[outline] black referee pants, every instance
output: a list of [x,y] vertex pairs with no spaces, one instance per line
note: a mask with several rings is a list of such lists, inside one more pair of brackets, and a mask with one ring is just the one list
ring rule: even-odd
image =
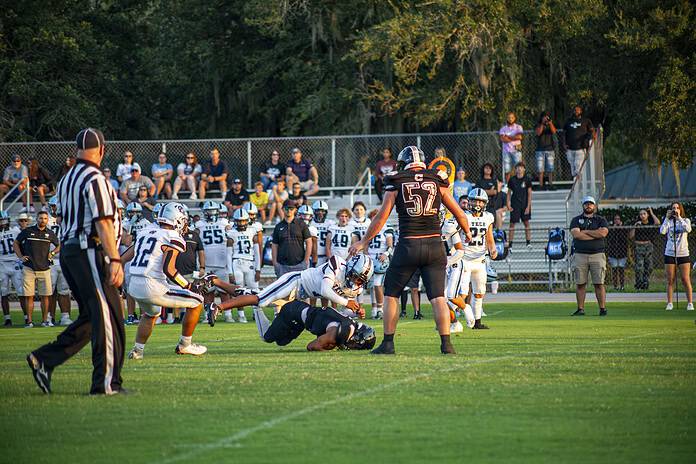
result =
[[121,373],[124,359],[125,341],[125,333],[120,296],[117,288],[106,283],[107,278],[104,263],[104,255],[101,249],[92,249],[82,250],[79,246],[69,245],[61,248],[60,263],[63,273],[78,304],[79,310],[79,317],[59,335],[55,341],[47,344],[32,353],[49,368],[56,368],[78,352],[91,340],[93,369],[90,393],[97,394],[110,394],[121,389],[122,380]]

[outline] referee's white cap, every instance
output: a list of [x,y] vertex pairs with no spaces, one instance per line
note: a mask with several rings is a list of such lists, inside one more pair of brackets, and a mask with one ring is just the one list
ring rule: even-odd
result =
[[98,148],[105,145],[105,142],[103,134],[100,130],[92,128],[85,128],[78,133],[76,137],[76,142],[78,150],[85,150],[89,149]]

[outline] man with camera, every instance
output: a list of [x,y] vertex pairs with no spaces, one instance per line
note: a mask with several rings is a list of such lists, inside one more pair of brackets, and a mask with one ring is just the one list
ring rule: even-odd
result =
[[565,123],[563,129],[562,145],[571,169],[571,174],[574,179],[577,176],[581,168],[591,141],[594,137],[595,131],[591,121],[583,116],[583,111],[580,105],[574,106],[574,113]]
[[[550,112],[543,111],[535,128],[535,132],[537,140],[537,146],[535,152],[536,164],[539,182],[539,190],[555,190],[553,183],[553,176],[555,156],[555,151],[554,136],[557,130],[551,118]],[[544,176],[545,172],[548,176],[548,182],[545,189],[544,182]]]

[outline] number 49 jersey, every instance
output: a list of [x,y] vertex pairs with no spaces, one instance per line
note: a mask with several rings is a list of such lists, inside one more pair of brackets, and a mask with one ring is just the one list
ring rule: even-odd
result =
[[470,211],[466,211],[465,214],[468,220],[472,236],[472,240],[468,243],[466,243],[462,231],[462,243],[464,246],[464,259],[471,260],[482,258],[486,255],[487,250],[486,241],[486,237],[490,225],[494,223],[494,215],[488,212],[484,212],[481,216],[474,216]]
[[344,259],[348,258],[348,250],[351,244],[351,238],[353,233],[353,229],[350,225],[342,226],[338,224],[334,224],[329,229],[332,235],[331,242],[331,249],[332,255],[338,256]]
[[439,210],[442,199],[438,187],[447,187],[449,183],[445,171],[427,170],[407,170],[390,173],[384,177],[384,192],[396,192],[396,205],[399,221],[399,233],[401,237],[432,235],[440,235],[440,229]]
[[164,253],[162,249],[163,246],[168,246],[182,253],[185,251],[186,245],[185,241],[177,231],[158,227],[148,227],[140,233],[135,245],[134,257],[130,263],[130,275],[135,277],[135,275],[148,277],[156,280],[166,282],[167,278],[163,271],[164,267]]
[[196,227],[199,231],[201,240],[204,246],[204,252],[207,267],[224,268],[227,266],[227,223],[221,220],[213,222],[203,221],[196,222]]

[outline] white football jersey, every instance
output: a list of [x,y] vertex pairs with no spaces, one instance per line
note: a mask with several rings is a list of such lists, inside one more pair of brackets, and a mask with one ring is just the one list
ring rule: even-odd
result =
[[[58,237],[60,237],[60,226],[57,221],[57,219],[49,214],[47,226],[48,230],[49,229]],[[54,259],[54,265],[59,265],[58,258],[59,253],[56,253]]]
[[319,233],[317,227],[311,223],[309,224],[308,225],[308,229],[311,237],[316,238],[318,239],[319,235]]
[[219,220],[214,222],[200,221],[195,225],[199,231],[201,240],[204,246],[205,261],[207,267],[224,268],[227,266],[227,231],[228,227],[225,221]]
[[14,264],[18,259],[14,251],[13,245],[16,238],[20,234],[20,229],[16,226],[0,232],[0,261],[3,267],[8,266],[14,266]]
[[363,238],[371,222],[369,218],[365,217],[360,220],[354,217],[349,221],[348,225],[353,227],[353,234],[357,235],[359,240]]
[[456,244],[462,242],[459,226],[455,219],[446,219],[441,228],[441,237],[443,242],[445,242],[449,254],[452,254]]
[[139,233],[144,229],[153,223],[142,217],[133,221],[130,220],[124,223],[124,231],[132,236],[135,241],[137,238]]
[[331,242],[331,251],[334,256],[338,256],[344,259],[348,258],[348,250],[351,244],[351,240],[353,232],[353,227],[349,225],[341,226],[338,224],[334,224],[329,229],[332,235]]
[[227,237],[235,242],[232,245],[233,250],[232,259],[254,260],[254,247],[256,247],[252,240],[257,236],[257,231],[249,227],[244,231],[239,231],[234,228],[227,232]]
[[263,226],[261,222],[256,221],[248,225],[248,228],[253,230],[256,233],[261,232],[263,235]]
[[472,240],[468,243],[464,241],[463,232],[459,232],[462,236],[460,238],[464,247],[464,258],[470,260],[482,258],[487,254],[486,237],[489,226],[494,223],[494,216],[489,212],[485,212],[480,216],[474,216],[471,211],[466,211],[465,213],[468,220],[472,236]]
[[166,282],[167,278],[163,271],[164,267],[164,253],[162,249],[163,246],[168,246],[177,250],[181,253],[185,252],[186,246],[185,240],[176,230],[157,227],[150,227],[142,231],[135,244],[134,258],[129,262],[130,268],[129,272],[131,276],[137,275],[156,280]]
[[311,223],[316,227],[318,233],[317,244],[317,252],[318,256],[326,256],[326,236],[331,226],[335,225],[335,222],[331,220],[326,220],[322,223],[314,222]]
[[313,268],[309,268],[301,272],[301,284],[304,291],[309,297],[322,297],[321,290],[324,279],[329,279],[332,283],[332,290],[342,297],[349,299],[353,299],[362,293],[363,289],[361,286],[358,290],[352,290],[345,287],[345,274],[346,264],[345,260],[337,256],[333,256],[330,260],[318,267]]
[[374,258],[382,254],[386,253],[387,249],[387,237],[389,236],[393,237],[394,233],[390,226],[385,225],[382,229],[370,242],[368,248],[368,255]]

